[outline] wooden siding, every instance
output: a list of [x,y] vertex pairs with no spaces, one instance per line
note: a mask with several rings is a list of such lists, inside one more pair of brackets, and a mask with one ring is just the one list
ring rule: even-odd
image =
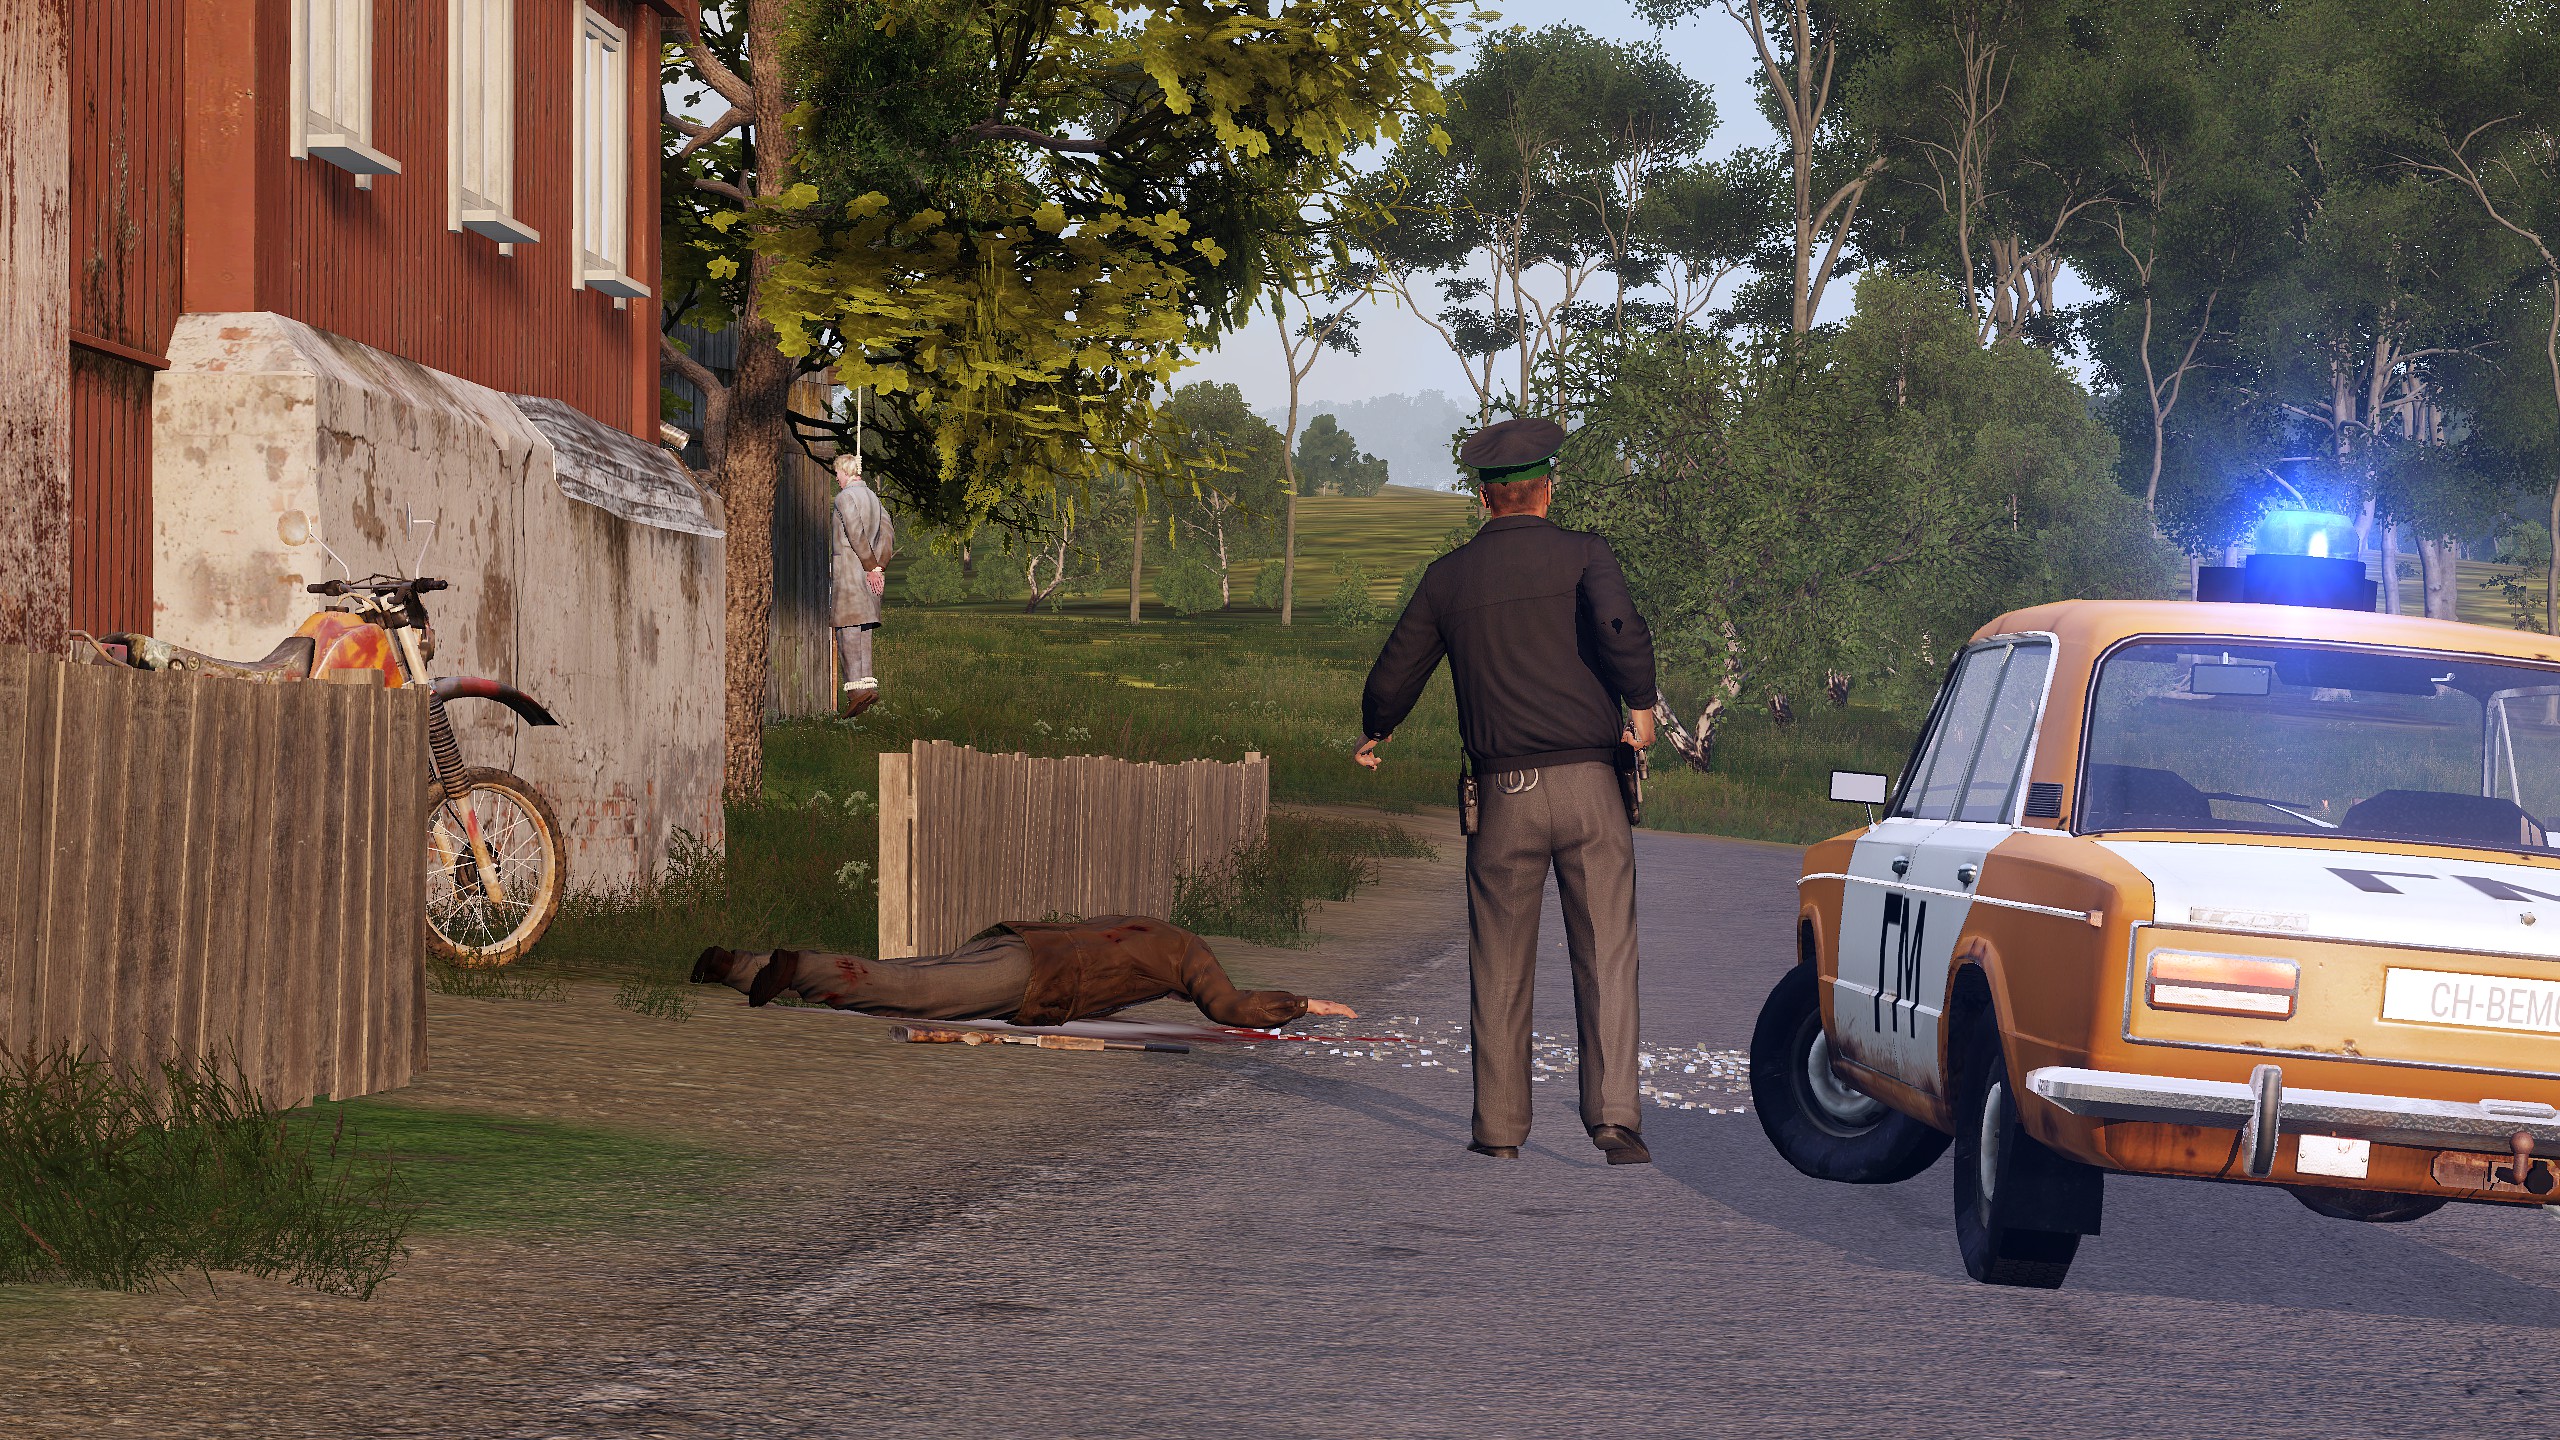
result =
[[1240,763],[1193,761],[1168,766],[1097,756],[1049,758],[984,753],[943,742],[917,741],[907,754],[884,753],[880,757],[880,894],[878,949],[881,959],[949,952],[991,923],[1120,914],[1169,915],[1180,877],[1213,870],[1263,833],[1268,811],[1269,763],[1256,753]]
[[64,0],[16,0],[0,9],[0,348],[10,359],[0,370],[0,642],[55,651],[62,643],[69,607],[69,453],[71,449],[68,160],[70,120],[68,17]]
[[76,1048],[145,1076],[160,1062],[213,1059],[279,1107],[326,1095],[344,1098],[402,1085],[425,1060],[423,943],[426,804],[425,696],[421,690],[310,683],[276,685],[57,661],[0,647],[0,1047],[21,1055]]
[[71,0],[72,148],[71,166],[72,419],[70,613],[72,626],[95,633],[147,629],[151,621],[151,387],[178,315],[181,293],[185,0]]
[[[188,311],[269,310],[496,390],[559,399],[616,428],[654,440],[658,422],[657,304],[653,298],[616,310],[613,298],[572,286],[570,66],[579,0],[517,0],[515,153],[513,214],[543,237],[508,254],[477,233],[448,230],[447,6],[376,0],[373,145],[403,167],[359,190],[356,177],[322,160],[292,158],[288,119],[290,12],[286,0],[195,0],[192,29],[202,34],[235,24],[253,32],[253,43],[191,47],[198,135],[189,145]],[[592,0],[595,10],[630,34],[632,184],[628,273],[654,288],[658,280],[658,55],[662,22],[656,10],[624,0]],[[255,98],[235,130],[223,102],[244,93]]]
[[71,626],[94,634],[150,630],[152,622],[151,397],[152,368],[76,346],[71,353],[74,452],[71,494]]

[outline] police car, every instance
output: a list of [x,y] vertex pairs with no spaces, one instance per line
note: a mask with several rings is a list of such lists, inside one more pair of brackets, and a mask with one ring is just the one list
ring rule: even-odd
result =
[[1914,1178],[1952,1144],[1955,1230],[1967,1273],[1988,1284],[2060,1286],[2083,1237],[2099,1234],[2108,1172],[2283,1186],[2319,1214],[2361,1222],[2409,1222],[2454,1201],[2531,1207],[2554,1197],[2560,1128],[2560,644],[2536,634],[2375,613],[2360,563],[2326,558],[2344,520],[2287,517],[2309,542],[2204,576],[2205,603],[2067,601],[2000,616],[1959,654],[1902,776],[1834,775],[1834,797],[1871,804],[1870,824],[1809,849],[1801,878],[1797,954],[1760,1013],[1750,1054],[1754,1103],[1772,1144],[1807,1176],[1870,1185]]

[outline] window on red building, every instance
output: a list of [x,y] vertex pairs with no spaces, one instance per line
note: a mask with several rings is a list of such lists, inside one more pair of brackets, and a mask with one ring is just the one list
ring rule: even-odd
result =
[[581,4],[575,82],[574,221],[577,243],[577,284],[621,299],[646,298],[651,291],[627,274],[631,166],[629,48],[626,32]]
[[326,161],[358,175],[358,185],[369,188],[372,175],[402,173],[399,162],[373,148],[373,40],[374,0],[291,0],[291,131],[293,156]]
[[515,132],[514,52],[516,0],[448,0],[448,119],[451,165],[449,229],[472,231],[504,245],[539,241],[539,233],[513,216]]

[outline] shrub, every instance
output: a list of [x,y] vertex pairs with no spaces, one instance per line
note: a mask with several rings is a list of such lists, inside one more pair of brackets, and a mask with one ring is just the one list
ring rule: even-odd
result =
[[1432,562],[1426,559],[1417,562],[1408,569],[1401,581],[1391,614],[1399,616],[1410,603]]
[[1237,850],[1226,863],[1202,874],[1179,876],[1171,920],[1193,931],[1286,946],[1307,943],[1306,912],[1313,900],[1346,900],[1378,878],[1375,861],[1380,858],[1430,858],[1433,848],[1396,825],[1307,816],[1273,815],[1262,838]]
[[1157,597],[1178,615],[1190,616],[1220,609],[1225,602],[1218,570],[1196,554],[1180,554],[1161,570],[1156,580]]
[[1372,595],[1372,578],[1366,566],[1356,561],[1340,561],[1335,566],[1335,585],[1327,610],[1327,617],[1332,624],[1344,628],[1365,628],[1377,624],[1381,618],[1381,611]]
[[158,1094],[82,1054],[58,1052],[13,1061],[0,1072],[0,1282],[59,1281],[130,1291],[156,1289],[180,1274],[231,1270],[287,1279],[319,1290],[369,1298],[405,1251],[402,1240],[417,1211],[398,1200],[390,1167],[358,1160],[343,1121],[323,1135],[319,1125],[296,1126],[210,1063],[162,1066]]
[[1252,597],[1255,607],[1276,611],[1281,608],[1286,577],[1282,560],[1276,556],[1265,561],[1256,577]]
[[970,586],[957,560],[935,551],[927,551],[911,561],[907,569],[904,586],[907,599],[912,603],[924,606],[943,606],[957,603],[969,597]]
[[1014,556],[1008,551],[990,549],[975,555],[968,583],[968,594],[971,599],[996,602],[1020,600],[1027,593],[1023,573]]

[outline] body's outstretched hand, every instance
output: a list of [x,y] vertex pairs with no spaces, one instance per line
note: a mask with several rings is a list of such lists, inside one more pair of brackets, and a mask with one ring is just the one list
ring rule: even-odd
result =
[[1382,739],[1365,739],[1355,751],[1354,758],[1355,762],[1365,768],[1373,771],[1380,767],[1383,758],[1379,748],[1386,742]]
[[1357,1018],[1357,1012],[1342,1003],[1327,1000],[1310,998],[1307,1003],[1307,1014],[1349,1018]]

